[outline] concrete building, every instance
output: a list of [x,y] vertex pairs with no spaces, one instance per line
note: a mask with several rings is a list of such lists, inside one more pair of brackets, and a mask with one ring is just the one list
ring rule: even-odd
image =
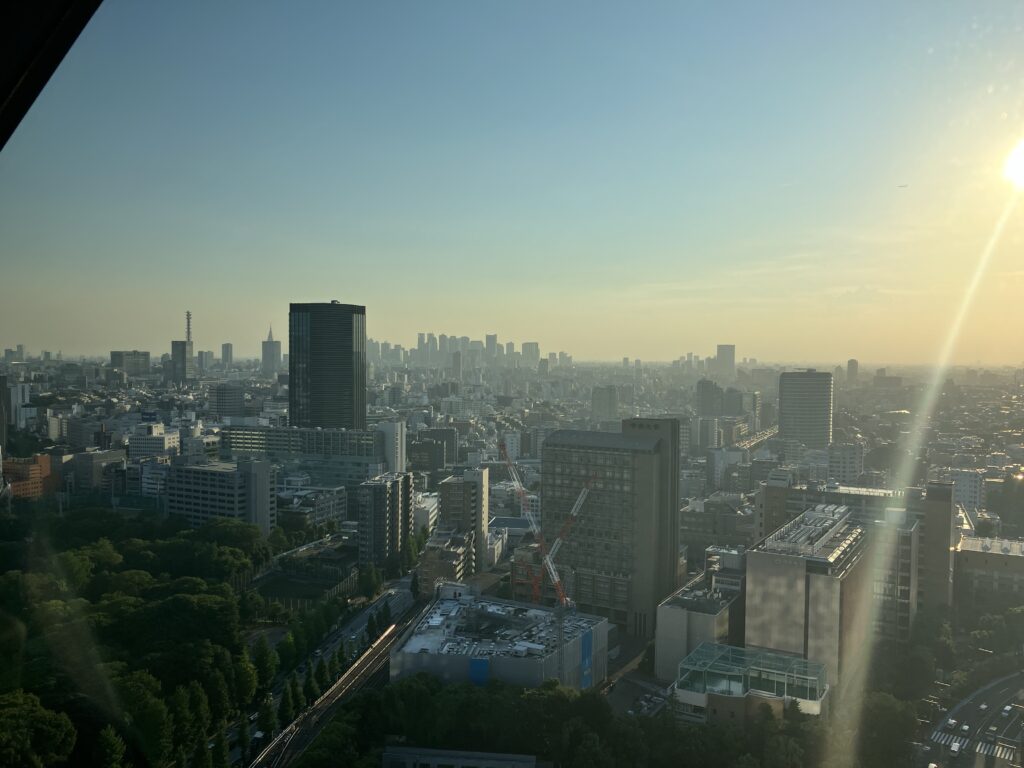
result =
[[409,546],[414,524],[413,511],[413,488],[412,475],[408,473],[389,473],[364,482],[357,487],[357,505],[359,528],[359,563],[381,567],[389,565],[400,565],[403,550]]
[[47,454],[37,454],[27,458],[19,458],[2,456],[2,471],[0,475],[9,485],[9,491],[14,499],[37,500],[55,491],[58,478],[51,470],[51,456]]
[[245,416],[245,390],[238,384],[224,383],[215,385],[210,391],[209,400],[209,409],[211,414],[220,418],[241,418]]
[[1017,540],[972,537],[963,537],[957,547],[955,561],[955,593],[958,610],[970,611],[986,607],[995,609],[1019,605],[1024,594],[1024,542]]
[[180,445],[180,434],[177,430],[167,431],[162,423],[145,423],[136,425],[128,440],[128,457],[133,460],[153,456],[165,456],[170,457],[178,454]]
[[848,387],[853,387],[858,384],[859,372],[859,362],[855,359],[849,359],[847,363],[846,372],[846,383]]
[[542,463],[542,528],[546,539],[554,542],[584,486],[589,485],[589,494],[570,537],[564,543],[558,555],[558,567],[573,575],[573,597],[583,611],[604,615],[636,636],[653,637],[657,605],[678,587],[681,579],[679,537],[679,425],[676,419],[631,419],[624,421],[621,434],[567,430],[555,432],[544,443]]
[[274,340],[271,327],[268,332],[268,338],[261,343],[261,372],[264,378],[275,378],[280,370],[282,361],[281,342],[278,340]]
[[329,303],[290,304],[289,327],[289,420],[291,425],[303,427],[366,429],[366,310],[364,306],[343,304],[333,301]]
[[718,344],[716,354],[715,365],[718,375],[722,377],[726,380],[733,380],[736,376],[736,350],[735,345],[729,344]]
[[958,504],[968,510],[980,510],[986,508],[985,487],[985,474],[983,470],[971,469],[952,469],[949,473],[953,486],[952,492],[954,504]]
[[831,692],[826,665],[781,653],[709,643],[704,643],[680,662],[677,678],[672,690],[679,716],[697,723],[727,724],[735,727],[760,718],[760,708],[766,704],[771,708],[777,720],[781,720],[786,706],[795,701],[802,713],[813,715],[826,715]]
[[655,677],[667,683],[677,679],[679,663],[704,642],[741,646],[744,641],[744,605],[745,553],[743,548],[714,548],[708,549],[715,566],[701,572],[699,576],[660,603],[658,607],[655,642]]
[[171,342],[171,366],[170,373],[171,383],[182,385],[195,380],[197,376],[197,368],[193,348],[193,341],[189,340],[176,340]]
[[148,351],[130,350],[132,351],[110,351],[110,366],[123,371],[127,376],[132,377],[145,376],[150,374],[150,354]]
[[438,486],[439,505],[438,518],[440,526],[457,531],[472,533],[471,548],[471,574],[483,572],[486,568],[485,552],[487,544],[490,513],[489,494],[489,469],[485,467],[476,469],[467,469],[442,481]]
[[221,346],[221,364],[224,370],[229,370],[233,368],[233,343],[223,343]]
[[286,478],[284,484],[277,490],[277,510],[278,522],[283,525],[290,523],[292,527],[304,526],[314,530],[329,525],[338,526],[347,519],[347,500],[348,496],[344,487],[327,488],[315,487],[302,480]]
[[556,679],[566,686],[586,690],[600,684],[606,678],[609,622],[604,618],[583,613],[569,613],[559,618],[554,611],[534,605],[473,596],[464,585],[442,585],[437,599],[424,617],[398,640],[391,654],[391,680],[426,671],[446,683],[471,682],[482,685],[493,679],[523,687],[538,687],[547,680]]
[[373,426],[373,430],[380,432],[384,435],[384,442],[385,462],[388,468],[388,472],[395,473],[405,472],[407,468],[406,445],[406,425],[404,420],[379,422]]
[[811,449],[827,449],[832,440],[833,396],[833,378],[831,373],[809,370],[781,373],[779,379],[779,438],[785,440],[796,440]]
[[614,384],[605,386],[595,386],[592,391],[591,402],[591,419],[597,422],[618,419],[618,389]]
[[828,481],[851,486],[857,485],[864,470],[864,444],[857,442],[850,443],[834,443],[828,447]]
[[228,518],[256,525],[265,536],[276,523],[276,471],[268,461],[242,460],[236,462],[211,462],[203,464],[187,464],[182,461],[171,464],[167,477],[168,513],[184,516],[192,526],[197,527],[213,519]]
[[823,505],[808,510],[747,552],[745,642],[746,647],[786,653],[824,664],[830,680],[838,687],[844,679],[853,679],[861,672],[869,636],[869,613],[871,606],[871,566],[865,561],[866,529],[851,518],[850,510],[843,506]]
[[445,529],[437,527],[427,541],[416,568],[423,589],[431,588],[439,582],[460,582],[472,576],[472,552],[473,536],[472,532],[460,532],[453,529]]

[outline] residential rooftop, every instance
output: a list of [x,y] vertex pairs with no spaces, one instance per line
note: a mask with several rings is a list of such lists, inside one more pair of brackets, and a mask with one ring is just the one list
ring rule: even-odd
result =
[[844,505],[820,504],[805,511],[767,538],[756,547],[756,551],[793,555],[835,563],[848,555],[863,538],[865,530],[852,519],[850,509]]

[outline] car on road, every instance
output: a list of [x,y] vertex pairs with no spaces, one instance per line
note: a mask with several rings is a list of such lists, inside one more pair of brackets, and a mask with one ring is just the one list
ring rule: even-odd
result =
[[1001,712],[1001,717],[1008,718],[1012,713],[1013,707],[1009,704],[1005,705]]
[[951,758],[956,758],[960,755],[961,749],[961,745],[959,741],[955,741],[950,745],[949,752]]
[[945,725],[947,730],[955,731],[957,727],[958,723],[955,719],[948,719]]
[[989,708],[988,704],[983,702],[979,706],[979,712],[984,713],[989,709]]
[[990,725],[986,731],[985,738],[987,741],[994,742],[996,739],[999,729],[997,725]]
[[963,722],[960,729],[961,733],[965,736],[969,736],[971,729],[969,724]]

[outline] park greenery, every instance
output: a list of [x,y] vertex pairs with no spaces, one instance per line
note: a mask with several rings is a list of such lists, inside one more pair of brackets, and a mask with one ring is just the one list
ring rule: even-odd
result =
[[[299,616],[266,602],[250,585],[251,579],[288,541],[262,538],[254,526],[223,519],[192,531],[178,520],[145,513],[123,513],[107,508],[76,508],[60,514],[46,504],[16,504],[11,513],[0,514],[0,766],[96,765],[105,768],[124,766],[227,766],[230,741],[247,751],[253,743],[247,715],[258,712],[256,727],[268,735],[277,728],[277,716],[267,694],[300,666],[308,667],[301,700],[291,704],[299,710],[341,674],[359,648],[344,648],[336,655],[307,664],[307,657],[348,612],[344,601],[330,600]],[[271,648],[264,629],[285,624],[283,639]]]

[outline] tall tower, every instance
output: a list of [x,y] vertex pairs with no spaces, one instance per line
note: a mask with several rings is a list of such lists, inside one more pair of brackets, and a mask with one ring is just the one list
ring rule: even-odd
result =
[[292,426],[306,427],[366,429],[366,306],[343,304],[333,301],[329,303],[294,303],[289,306],[289,421]]
[[186,311],[186,341],[190,343],[192,342],[191,324],[192,316],[191,311]]
[[281,342],[274,340],[271,326],[268,332],[268,338],[262,344],[262,365],[261,367],[263,376],[267,378],[272,378],[277,375],[281,367]]
[[812,449],[826,449],[832,441],[833,383],[832,373],[810,369],[802,371],[785,372],[780,375],[779,388],[779,438],[795,440]]

